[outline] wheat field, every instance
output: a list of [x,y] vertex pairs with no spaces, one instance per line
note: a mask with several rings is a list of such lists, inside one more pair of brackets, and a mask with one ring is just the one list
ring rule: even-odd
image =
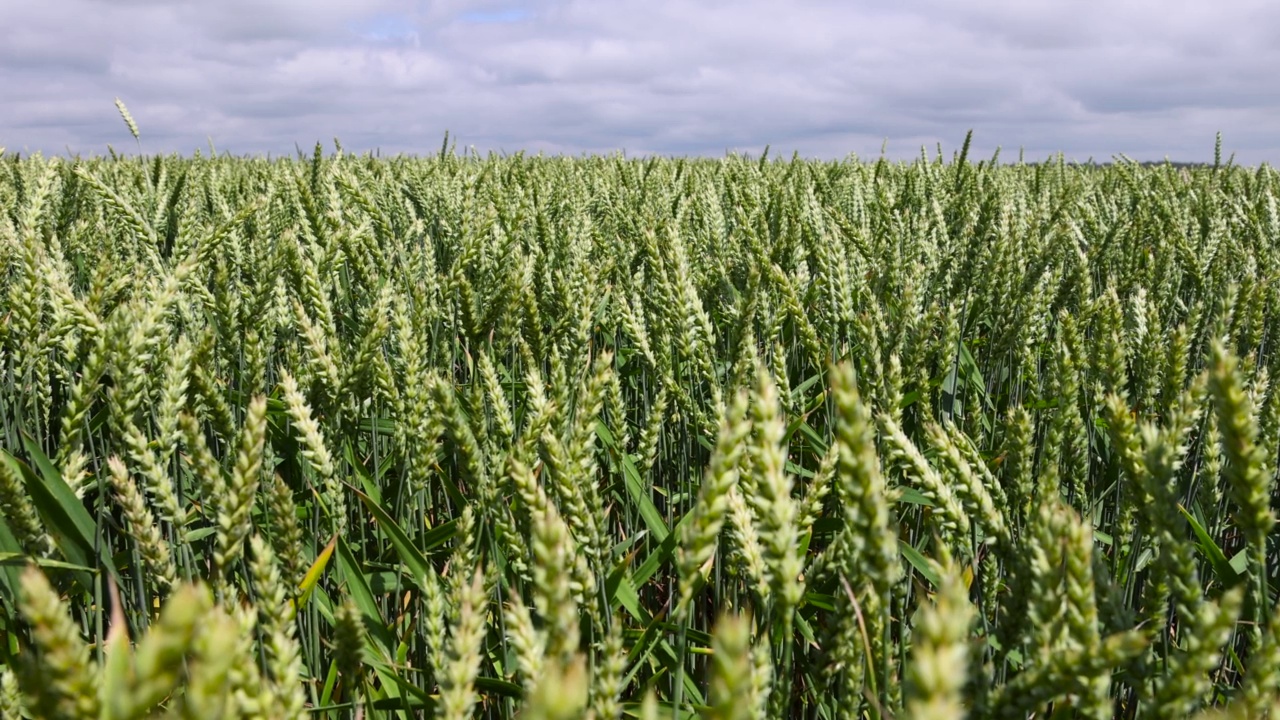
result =
[[1280,433],[1280,177],[1273,168],[1140,166],[976,161],[963,151],[906,162],[457,155],[381,158],[316,147],[314,155],[275,159],[213,156],[0,157],[0,653],[0,715],[6,718],[875,718],[1100,718],[1267,717],[1280,698],[1275,489]]

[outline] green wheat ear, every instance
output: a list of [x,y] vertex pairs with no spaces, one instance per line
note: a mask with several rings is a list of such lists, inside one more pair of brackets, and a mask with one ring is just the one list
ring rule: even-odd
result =
[[138,127],[136,122],[122,100],[117,97],[114,101],[117,108],[122,118],[136,141],[140,141],[140,136]]

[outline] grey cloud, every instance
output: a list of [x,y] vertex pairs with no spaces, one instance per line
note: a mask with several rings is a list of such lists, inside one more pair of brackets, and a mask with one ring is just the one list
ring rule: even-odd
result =
[[335,0],[63,0],[47,3],[13,3],[0,26],[0,74],[7,79],[0,143],[14,150],[102,152],[106,143],[132,144],[110,101],[123,97],[141,126],[144,150],[189,152],[212,140],[230,152],[282,153],[336,136],[351,150],[434,153],[445,130],[478,150],[706,154],[763,149],[825,157],[877,155],[886,137],[891,156],[912,158],[922,146],[955,148],[969,127],[975,130],[975,152],[987,154],[1000,144],[1009,158],[1021,146],[1034,159],[1062,150],[1073,157],[1208,158],[1219,129],[1242,162],[1276,161],[1280,137],[1280,44],[1280,5],[1256,0],[1232,0],[1214,4],[1133,0],[1027,3],[1014,0],[907,0],[898,3],[651,0],[482,0],[374,0],[360,4]]

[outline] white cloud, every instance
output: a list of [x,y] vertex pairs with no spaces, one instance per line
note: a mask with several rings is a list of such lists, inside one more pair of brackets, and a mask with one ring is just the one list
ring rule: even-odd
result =
[[1217,130],[1244,163],[1280,160],[1280,74],[1280,5],[1256,0],[1232,0],[1214,4],[1141,0],[1059,2],[907,0],[903,3],[641,0],[484,0],[375,0],[358,4],[333,0],[62,0],[56,3],[14,3],[0,29],[0,71],[6,79],[5,111],[0,118],[0,143],[14,150],[101,152],[107,143],[131,144],[110,100],[123,97],[141,126],[145,151],[192,151],[212,136],[217,146],[236,152],[287,152],[338,136],[348,148],[433,153],[447,128],[464,144],[483,149],[721,154],[725,149],[792,151],[818,156],[875,155],[886,137],[891,155],[911,158],[922,145],[955,148],[969,127],[975,130],[975,152],[986,154],[1002,144],[1008,158],[1023,146],[1034,159],[1062,149],[1073,157],[1207,159]]

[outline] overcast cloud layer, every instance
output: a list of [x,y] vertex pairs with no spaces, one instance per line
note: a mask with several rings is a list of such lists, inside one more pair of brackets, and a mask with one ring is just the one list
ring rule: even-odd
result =
[[143,151],[187,153],[213,145],[233,153],[287,153],[338,137],[348,150],[435,153],[447,129],[463,148],[559,153],[608,152],[721,155],[727,150],[757,154],[769,143],[775,153],[831,158],[878,155],[884,141],[892,158],[917,156],[922,146],[953,151],[972,127],[975,152],[1043,159],[1061,149],[1071,158],[1211,160],[1215,131],[1241,163],[1280,162],[1280,5],[1270,0],[1082,0],[1063,2],[906,0],[894,3],[655,0],[483,2],[400,0],[199,0],[3,0],[0,9],[0,145],[15,151],[86,154],[137,148],[111,103],[119,95],[141,126]]

